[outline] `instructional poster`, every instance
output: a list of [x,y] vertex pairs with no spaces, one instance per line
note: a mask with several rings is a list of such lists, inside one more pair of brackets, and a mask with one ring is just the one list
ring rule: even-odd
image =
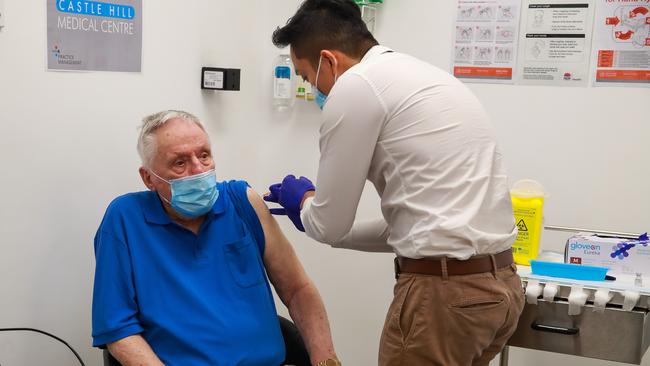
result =
[[49,70],[76,70],[141,72],[142,44],[142,7],[141,0],[108,0],[104,2],[83,0],[45,0],[47,8],[47,64]]
[[594,45],[596,61],[595,80],[595,85],[602,86],[620,85],[627,86],[641,86],[650,87],[650,1],[646,0],[640,1],[598,0],[598,6],[596,11]]
[[516,59],[521,0],[458,0],[457,7],[457,14],[454,31],[454,45],[452,55],[453,75],[464,81],[500,83],[512,83]]
[[591,52],[591,41],[594,11],[594,0],[550,0],[546,1],[524,0],[522,12],[522,29],[520,39],[520,60],[517,74],[519,83],[526,84],[565,86],[587,86],[589,77],[589,63]]

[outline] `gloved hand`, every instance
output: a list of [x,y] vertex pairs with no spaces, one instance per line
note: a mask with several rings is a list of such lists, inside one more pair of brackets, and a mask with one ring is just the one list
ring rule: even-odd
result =
[[[284,208],[271,208],[270,210],[271,214],[276,215],[287,215],[289,219],[293,222],[297,229],[304,232],[304,227],[302,224],[300,217],[300,212],[289,211]],[[270,195],[264,196],[264,200],[270,202],[279,203],[279,197],[282,184],[280,182],[269,187]]]
[[293,175],[287,175],[281,183],[274,184],[269,187],[270,194],[265,196],[264,200],[268,202],[272,202],[280,204],[283,208],[281,209],[270,209],[271,213],[275,215],[287,215],[294,224],[297,229],[304,232],[305,230],[300,218],[301,203],[306,192],[315,190],[315,187],[311,181],[304,177],[297,178]]

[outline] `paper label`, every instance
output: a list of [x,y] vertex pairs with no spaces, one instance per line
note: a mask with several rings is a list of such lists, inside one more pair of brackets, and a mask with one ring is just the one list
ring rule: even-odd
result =
[[204,74],[204,87],[210,88],[214,88],[223,89],[224,73],[221,71],[205,71]]

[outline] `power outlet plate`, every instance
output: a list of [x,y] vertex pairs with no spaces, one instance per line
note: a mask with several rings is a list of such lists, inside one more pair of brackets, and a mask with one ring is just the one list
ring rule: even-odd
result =
[[201,84],[201,89],[231,91],[240,91],[240,79],[241,69],[220,68],[210,67],[202,67]]

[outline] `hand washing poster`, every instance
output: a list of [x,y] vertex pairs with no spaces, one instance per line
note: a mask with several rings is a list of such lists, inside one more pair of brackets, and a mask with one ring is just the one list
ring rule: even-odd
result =
[[650,87],[650,0],[635,1],[613,0],[599,0],[595,21],[594,49],[595,67],[595,86],[608,86],[613,85],[639,87],[643,86]]
[[453,36],[452,67],[454,76],[466,82],[512,83],[517,51],[517,46],[521,0],[458,0],[456,19],[454,25]]
[[523,5],[518,71],[518,83],[525,84],[565,86],[587,86],[589,79],[592,31],[594,12],[594,0],[524,0]]
[[117,0],[104,2],[80,0],[46,0],[47,8],[47,66],[49,70],[117,71],[124,72],[141,72],[142,44],[142,7],[141,0]]

